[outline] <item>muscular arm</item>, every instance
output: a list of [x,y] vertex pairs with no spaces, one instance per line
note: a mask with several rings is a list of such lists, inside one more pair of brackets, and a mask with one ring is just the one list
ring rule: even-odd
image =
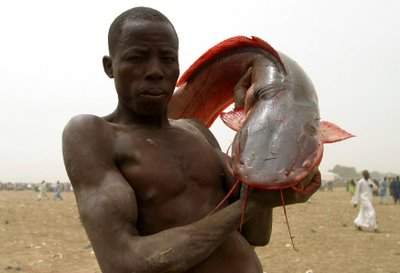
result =
[[113,132],[105,122],[99,118],[91,116],[83,116],[72,119],[64,130],[63,139],[63,149],[65,165],[69,176],[74,188],[81,219],[93,247],[103,273],[128,272],[152,272],[185,272],[208,257],[238,226],[240,219],[240,200],[214,214],[192,224],[170,229],[148,236],[140,236],[136,227],[138,216],[138,210],[135,193],[132,188],[124,178],[114,163],[112,142]]

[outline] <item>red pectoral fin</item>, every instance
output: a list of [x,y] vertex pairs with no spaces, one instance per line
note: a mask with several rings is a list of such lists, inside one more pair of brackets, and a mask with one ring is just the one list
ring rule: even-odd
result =
[[240,130],[245,119],[245,113],[243,109],[236,109],[229,112],[224,112],[220,114],[220,117],[225,124],[230,128],[233,130],[238,131]]
[[320,132],[321,142],[324,143],[332,143],[348,139],[349,138],[353,137],[355,136],[351,134],[341,128],[335,124],[332,123],[327,121],[321,121],[320,124]]

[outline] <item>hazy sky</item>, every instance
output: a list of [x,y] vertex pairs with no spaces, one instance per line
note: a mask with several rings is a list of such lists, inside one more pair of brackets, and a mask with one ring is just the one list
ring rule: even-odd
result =
[[[327,170],[337,164],[354,166],[359,170],[366,168],[372,170],[400,172],[400,76],[400,32],[399,1],[392,0],[284,1],[169,1],[161,0],[156,1],[0,1],[0,14],[1,41],[0,84],[1,99],[0,116],[1,135],[0,148],[0,181],[12,181],[67,180],[62,160],[61,137],[63,127],[72,116],[83,113],[104,115],[114,110],[116,97],[112,81],[105,76],[101,63],[102,56],[107,54],[107,34],[109,25],[116,16],[126,9],[139,5],[149,6],[160,10],[173,22],[180,38],[180,63],[182,72],[201,54],[216,43],[231,36],[242,35],[256,35],[269,42],[274,48],[296,60],[305,70],[313,82],[319,95],[321,116],[324,120],[332,121],[358,136],[350,140],[327,146],[321,168]],[[229,143],[233,133],[218,123],[213,130],[225,149]]]

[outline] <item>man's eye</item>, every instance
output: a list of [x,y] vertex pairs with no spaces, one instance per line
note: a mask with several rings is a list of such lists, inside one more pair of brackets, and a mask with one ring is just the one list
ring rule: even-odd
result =
[[161,58],[164,63],[173,63],[177,60],[176,59],[175,57],[166,56]]
[[127,56],[126,59],[127,61],[132,62],[141,62],[139,61],[143,60],[143,56],[137,55],[130,55],[132,56]]

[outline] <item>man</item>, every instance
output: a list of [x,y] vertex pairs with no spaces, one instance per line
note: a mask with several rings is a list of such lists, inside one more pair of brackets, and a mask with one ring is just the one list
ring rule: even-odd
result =
[[359,203],[360,207],[359,212],[357,216],[354,221],[354,223],[357,229],[362,230],[372,231],[378,232],[378,227],[376,221],[376,213],[372,203],[373,193],[372,195],[373,190],[377,188],[374,182],[370,178],[369,172],[365,169],[362,173],[362,177],[357,183],[355,193],[352,201],[355,208]]
[[38,190],[39,190],[37,200],[39,201],[43,199],[49,199],[47,193],[47,185],[44,179],[40,184],[39,183]]
[[[172,24],[164,15],[153,9],[140,7],[126,11],[115,19],[109,30],[109,55],[103,58],[104,72],[114,80],[118,98],[118,104],[114,113],[102,118],[90,115],[77,116],[68,123],[63,133],[63,148],[65,165],[73,186],[81,218],[103,273],[148,272],[239,272],[243,273],[262,272],[260,263],[253,249],[241,234],[237,231],[241,214],[241,200],[235,201],[213,214],[209,215],[225,194],[231,180],[217,142],[207,128],[192,120],[168,120],[167,107],[174,90],[179,73],[178,52],[178,37]],[[279,192],[264,193],[252,192],[246,212],[247,237],[254,238],[261,235],[268,242],[270,232],[272,207],[280,205]],[[319,187],[320,177],[317,171],[317,175],[308,177],[303,183],[310,193],[305,196],[289,190],[284,193],[288,203],[304,202]],[[258,216],[264,229],[260,232],[253,223]]]
[[379,188],[380,204],[386,204],[388,191],[388,185],[389,187],[388,181],[386,175],[380,182],[379,184]]
[[393,180],[391,184],[390,185],[390,191],[394,201],[394,204],[400,203],[400,179],[398,175],[395,179],[394,177]]
[[63,199],[61,195],[62,189],[63,191],[63,185],[59,182],[61,181],[57,181],[55,186],[54,191],[53,200],[63,200]]

